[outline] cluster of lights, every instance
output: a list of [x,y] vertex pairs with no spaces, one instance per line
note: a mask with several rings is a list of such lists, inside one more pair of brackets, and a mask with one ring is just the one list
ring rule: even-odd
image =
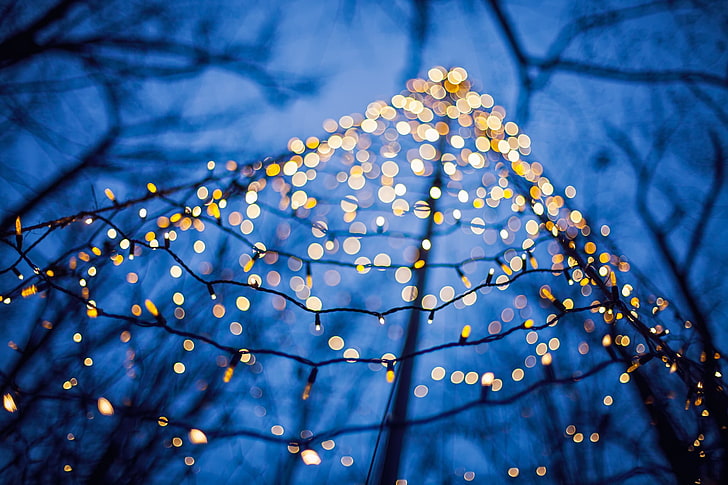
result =
[[[369,105],[364,113],[324,121],[325,136],[289,140],[287,156],[243,166],[228,161],[222,174],[214,175],[218,165],[209,161],[204,182],[191,185],[193,196],[182,202],[170,202],[167,192],[150,181],[142,198],[124,203],[108,188],[104,192],[114,210],[135,209],[135,229],[116,223],[102,210],[35,226],[58,230],[74,222],[103,229],[104,240],[68,254],[48,268],[25,274],[22,260],[10,267],[19,282],[0,297],[8,305],[61,287],[76,296],[88,318],[111,317],[184,337],[183,350],[188,354],[210,345],[225,353],[215,358],[225,384],[236,386],[236,367],[243,362],[251,371],[262,368],[263,355],[304,362],[310,369],[300,394],[301,401],[316,400],[314,386],[321,367],[364,362],[374,371],[385,370],[385,382],[395,385],[402,361],[454,349],[473,351],[519,332],[526,337],[525,353],[509,371],[484,368],[447,373],[442,365],[432,366],[431,383],[415,383],[410,394],[422,399],[449,384],[481,384],[473,402],[485,405],[494,393],[537,382],[553,382],[563,375],[556,363],[568,341],[551,335],[562,317],[587,312],[603,319],[601,347],[630,357],[617,381],[628,384],[632,373],[657,355],[675,373],[681,356],[665,343],[666,328],[641,324],[643,307],[653,316],[669,308],[665,298],[640,299],[626,280],[631,266],[625,258],[607,251],[580,211],[568,209],[567,200],[577,196],[571,185],[560,195],[538,162],[530,161],[531,141],[489,96],[474,91],[465,69],[431,68],[426,79],[410,80],[407,92]],[[380,324],[370,330],[396,341],[399,316],[414,311],[435,328],[455,325],[451,317],[489,297],[502,299],[515,285],[521,292],[499,310],[496,320],[460,322],[445,341],[408,356],[390,352],[367,355],[372,346],[344,344],[361,337],[366,318],[358,329],[342,336],[326,327],[341,329],[341,316],[364,315]],[[293,322],[312,324],[312,339],[325,334],[327,355],[301,355],[276,348],[249,350],[241,348],[257,315],[292,315]],[[164,255],[163,287],[171,296],[141,296],[122,309],[95,284],[102,277],[130,288],[148,288],[144,274],[156,255]],[[210,256],[220,247],[210,232],[236,242],[242,249],[233,265],[217,269]],[[289,446],[308,466],[323,463],[313,440],[294,440]],[[221,335],[211,337],[194,327],[192,314],[223,322]],[[586,341],[598,326],[589,318],[574,350],[584,357],[600,343]],[[34,255],[24,240],[29,230],[16,218],[14,249],[29,260]],[[125,412],[108,397],[97,397],[97,410],[104,417]],[[576,443],[601,440],[597,431],[586,436],[570,424],[565,433]],[[190,359],[176,357],[169,366],[174,375],[189,375]],[[190,444],[208,443],[206,433],[194,427],[187,432]],[[4,393],[3,407],[12,414],[19,408],[15,393]],[[127,377],[136,378],[133,351],[125,359]],[[437,287],[418,283],[418,274],[434,274]],[[352,304],[359,287],[377,297]],[[124,329],[118,338],[124,346],[131,341],[134,330]],[[78,383],[74,376],[62,385],[69,393]],[[282,425],[270,427],[273,436],[286,435]],[[348,468],[355,460],[347,454],[339,462]],[[522,470],[511,466],[506,475],[517,478]],[[195,292],[201,288],[209,296],[203,303]],[[629,322],[619,334],[613,330],[618,322]],[[544,477],[547,467],[538,465],[534,474]],[[84,366],[98,368],[91,357],[84,358]],[[72,336],[75,343],[85,342],[81,331]],[[159,417],[159,428],[168,427],[170,419]],[[183,438],[173,437],[172,447],[182,447]],[[607,237],[610,228],[603,225],[597,233]],[[475,471],[464,472],[466,482],[474,479]],[[471,248],[456,247],[460,236]],[[602,405],[611,406],[614,399],[606,395]],[[334,441],[319,443],[328,452]],[[185,464],[192,466],[196,459],[186,455]],[[456,260],[431,259],[457,255]]]

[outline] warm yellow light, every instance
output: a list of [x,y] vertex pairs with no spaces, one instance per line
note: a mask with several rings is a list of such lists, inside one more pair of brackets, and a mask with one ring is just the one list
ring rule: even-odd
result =
[[203,431],[194,428],[189,431],[188,435],[190,442],[194,444],[206,444],[208,441],[207,437]]
[[481,385],[484,386],[491,386],[493,383],[495,378],[494,377],[494,373],[492,372],[487,372],[482,375],[481,381]]
[[11,413],[14,413],[17,409],[16,403],[15,403],[14,399],[11,394],[7,393],[3,395],[3,406],[5,410]]
[[306,449],[301,452],[301,457],[303,461],[306,465],[319,465],[321,462],[321,458],[315,450],[310,449]]
[[386,379],[388,383],[393,383],[395,378],[394,368],[394,364],[391,361],[387,363]]
[[98,409],[101,414],[106,416],[110,416],[114,414],[114,409],[112,405],[109,400],[103,397],[99,397],[97,403]]
[[306,400],[310,397],[310,393],[313,383],[311,382],[307,382],[302,393],[302,400]]
[[551,292],[549,287],[547,286],[542,286],[540,290],[541,297],[547,299],[552,302],[555,301],[555,298]]
[[388,383],[393,383],[394,381],[395,375],[393,370],[388,370],[386,374],[386,378]]
[[151,300],[147,299],[145,301],[145,306],[148,311],[155,317],[159,316],[159,312],[156,306]]
[[462,329],[460,337],[463,340],[467,339],[470,335],[471,331],[471,326],[469,325],[465,325]]
[[231,379],[234,373],[234,369],[233,366],[228,366],[223,377],[223,382],[228,383]]
[[302,400],[307,400],[310,396],[310,392],[313,385],[316,379],[318,372],[318,367],[312,368],[303,391],[302,396]]
[[22,226],[20,216],[17,216],[15,223],[16,241],[17,248],[20,249],[22,246],[23,241],[22,234]]

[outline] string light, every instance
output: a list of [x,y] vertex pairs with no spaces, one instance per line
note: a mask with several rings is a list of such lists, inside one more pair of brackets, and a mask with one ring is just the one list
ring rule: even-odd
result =
[[302,399],[307,400],[310,396],[311,389],[316,379],[318,372],[318,367],[313,367],[310,372],[306,384],[302,393]]
[[556,308],[563,312],[567,310],[566,309],[561,301],[556,298],[551,292],[550,288],[543,286],[540,291],[542,297],[549,300]]
[[310,262],[306,262],[306,286],[310,289],[312,289],[313,285],[313,281]]
[[237,365],[240,361],[241,353],[235,353],[230,360],[229,364],[226,368],[226,370],[223,376],[223,382],[228,383],[230,382],[234,374],[235,369]]
[[24,298],[36,294],[38,291],[36,285],[30,285],[30,286],[23,288],[21,292],[21,296]]
[[23,242],[22,225],[20,216],[17,216],[15,222],[15,230],[16,246],[19,252],[22,250]]
[[320,317],[320,313],[316,312],[315,315],[315,330],[317,333],[321,332],[322,328],[321,320]]
[[387,361],[386,366],[386,379],[388,383],[393,383],[395,378],[394,365],[395,364],[391,361]]
[[99,397],[97,401],[97,407],[100,413],[105,416],[110,416],[114,414],[114,408],[110,401],[104,397]]
[[470,335],[471,331],[471,326],[467,324],[465,325],[464,325],[461,331],[459,340],[459,344],[464,344],[467,340]]
[[3,406],[5,410],[11,413],[13,413],[17,411],[17,406],[13,397],[11,393],[5,393],[3,396]]
[[563,271],[564,276],[567,282],[567,284],[572,285],[573,285],[574,282],[571,276],[571,274],[569,268],[565,268]]
[[206,434],[202,431],[195,428],[191,428],[188,434],[189,439],[192,444],[207,444],[208,440]]
[[456,271],[462,282],[464,286],[468,289],[472,287],[472,285],[470,281],[467,277],[462,271],[459,267],[456,267]]
[[486,372],[482,374],[481,381],[481,394],[480,398],[484,401],[486,399],[495,379],[494,372]]
[[[473,370],[451,372],[450,384],[477,384],[480,364],[501,373],[507,359],[493,363],[485,347],[523,333],[530,347],[524,367],[536,367],[539,355],[546,379],[532,378],[533,389],[580,382],[615,362],[633,373],[650,360],[656,348],[669,371],[688,381],[692,364],[671,349],[666,327],[645,325],[639,306],[632,315],[622,307],[615,273],[624,259],[582,250],[585,222],[568,210],[538,163],[525,161],[530,145],[489,98],[474,91],[463,69],[437,70],[440,80],[413,80],[404,94],[371,105],[365,114],[335,120],[328,139],[293,140],[285,156],[237,165],[231,171],[206,174],[205,179],[174,189],[147,184],[147,193],[140,199],[119,202],[109,188],[103,192],[113,205],[25,228],[17,217],[15,230],[17,254],[35,270],[26,283],[3,290],[6,305],[12,298],[60,290],[87,312],[82,317],[102,317],[173,336],[196,342],[195,353],[209,345],[219,354],[210,369],[225,367],[223,382],[230,383],[239,361],[249,365],[226,391],[232,394],[251,382],[245,380],[280,358],[311,367],[301,398],[308,400],[320,366],[347,369],[351,363],[386,369],[386,382],[395,382],[394,361],[400,362],[400,382],[406,382],[406,367],[425,354],[448,359],[451,352],[471,352]],[[476,317],[486,319],[480,302],[489,297],[500,306],[491,324],[475,322],[486,336],[469,341],[472,326],[463,325],[458,341],[437,342],[398,357],[356,340],[367,328],[359,325],[358,315],[375,316],[383,326],[388,317],[391,325],[378,330],[388,344],[397,343],[406,333],[393,315],[428,313],[427,322],[432,323],[437,309],[445,326],[458,324],[450,315],[473,306]],[[564,301],[557,299],[548,285],[541,285],[540,296],[563,313],[603,316],[613,334],[604,333],[602,344],[611,359],[591,368],[567,370],[567,357],[559,357],[559,372],[579,377],[556,379],[553,361],[557,346],[537,341],[560,321],[561,316],[541,314],[529,284],[547,279]],[[31,242],[42,227],[48,235],[83,222],[104,229],[86,244],[55,259],[46,274],[35,265]],[[433,414],[441,420],[485,403],[490,392],[510,393],[501,402],[512,403],[531,392],[518,387],[525,370],[515,368],[511,382],[483,372],[479,400]],[[315,334],[322,333],[320,312],[331,313],[330,330],[345,328],[328,340],[333,356],[322,356],[313,344],[307,346],[295,322],[308,322],[313,312]],[[155,266],[164,257],[173,259],[185,286],[175,287],[172,308],[164,293],[154,291]],[[211,230],[240,244],[232,263],[205,257],[218,246],[202,236]],[[235,350],[244,325],[229,321],[231,296],[254,337],[268,344],[250,351]],[[115,268],[124,268],[122,280],[135,288],[133,296],[104,289],[96,272],[113,284]],[[447,246],[454,230],[480,239],[464,253]],[[305,443],[294,445],[306,464],[321,464],[319,455]],[[337,288],[335,296],[312,293],[314,268],[322,285]],[[136,379],[134,360],[144,351],[141,345],[127,355],[127,377]],[[485,206],[502,219],[496,231],[482,220]],[[420,399],[441,389],[420,384],[408,393]],[[190,443],[207,443],[207,434],[187,425]],[[101,415],[114,415],[114,406],[102,396],[96,403]],[[140,209],[132,229],[115,214]],[[209,310],[230,332],[199,323],[209,319]],[[99,311],[96,300],[109,310],[127,297],[132,300],[123,310]],[[419,218],[433,225],[430,234],[416,233]],[[174,201],[165,195],[195,192],[195,199]],[[481,275],[488,268],[485,281],[474,285],[464,273]],[[174,377],[179,379],[204,369],[186,361],[188,372]],[[8,412],[17,410],[11,393],[2,399]],[[393,249],[375,254],[375,242],[385,241]],[[201,305],[204,285],[215,304]],[[185,246],[185,232],[193,237],[194,255]],[[508,303],[494,295],[514,288]],[[291,326],[273,340],[279,321]],[[531,207],[538,219],[521,224]],[[626,337],[626,332],[644,348],[634,350]],[[431,377],[438,382],[446,375],[441,366]],[[76,378],[68,377],[66,392],[78,385]],[[244,391],[259,397],[257,383]],[[22,279],[17,260],[9,269]],[[83,346],[95,341],[83,330]],[[415,422],[416,416],[397,424],[406,427]],[[150,325],[142,307],[158,321]],[[343,371],[335,376],[340,382],[351,376]],[[201,377],[195,385],[207,390],[207,382]],[[163,248],[155,250],[160,232],[163,236]],[[263,441],[271,436],[245,431]],[[355,276],[362,286],[346,287]],[[162,313],[177,320],[166,326]],[[653,300],[648,304],[659,309],[667,305]],[[431,195],[427,202],[415,200],[424,193]],[[419,277],[428,274],[427,292]],[[402,290],[393,291],[392,274]],[[578,348],[581,356],[589,351],[589,345]],[[332,186],[321,190],[316,179]],[[456,273],[467,292],[453,280]],[[536,252],[545,268],[539,271]],[[332,433],[346,433],[346,425]],[[563,276],[573,289],[564,288]]]
[[251,257],[245,265],[244,264],[243,271],[246,273],[250,272],[252,269],[257,259],[261,258],[261,253],[256,249],[258,248],[254,248],[254,251]]
[[617,284],[616,275],[615,271],[611,271],[610,274],[610,284],[612,300],[615,302],[619,300],[619,288]]
[[318,465],[321,463],[321,459],[317,452],[312,449],[308,448],[303,450],[300,454],[303,461],[306,465]]
[[495,260],[500,266],[504,273],[509,276],[513,274],[513,272],[511,268],[498,257]]

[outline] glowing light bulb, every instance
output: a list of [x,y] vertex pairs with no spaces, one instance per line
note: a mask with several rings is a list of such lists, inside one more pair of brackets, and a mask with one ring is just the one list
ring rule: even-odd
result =
[[14,413],[17,409],[17,407],[13,397],[10,393],[7,393],[3,395],[3,406],[5,410],[11,413]]
[[510,276],[513,272],[509,266],[498,258],[496,258],[496,262],[498,263],[505,274]]
[[306,449],[301,452],[301,457],[303,461],[306,465],[319,465],[321,462],[321,458],[315,450],[310,449]]
[[114,414],[114,410],[113,406],[108,399],[103,397],[99,397],[97,401],[97,405],[98,409],[101,414],[106,416],[110,416]]
[[21,219],[18,215],[15,221],[15,227],[16,245],[19,250],[22,248],[23,239],[22,232],[22,228]]
[[230,363],[226,369],[225,373],[223,377],[223,382],[228,383],[232,378],[234,374],[235,368],[240,361],[240,353],[235,353],[232,357]]
[[307,263],[306,268],[306,286],[310,289],[312,288],[313,284],[311,269],[311,267],[310,263]]
[[208,443],[208,439],[204,432],[198,429],[193,428],[189,430],[188,436],[191,443],[196,444],[204,444]]
[[388,383],[393,383],[395,378],[394,367],[394,363],[390,361],[388,363],[387,361],[386,379]]
[[310,392],[313,385],[316,379],[318,372],[318,368],[314,367],[311,371],[308,378],[307,382],[302,393],[302,399],[307,400],[310,396]]
[[29,285],[31,286],[26,287],[21,290],[21,297],[26,298],[35,294],[38,292],[38,288],[34,285]]
[[537,260],[533,254],[531,254],[529,260],[530,264],[533,269],[538,269],[538,264]]
[[317,311],[317,313],[315,313],[315,330],[317,333],[321,331],[322,327],[320,319],[320,315]]
[[148,311],[154,316],[157,317],[160,315],[158,310],[156,306],[151,300],[147,299],[145,301],[145,306]]
[[456,268],[456,272],[457,272],[462,282],[466,288],[471,288],[472,285],[470,281],[460,268]]
[[459,342],[461,344],[465,343],[471,332],[471,326],[469,325],[465,325],[462,329]]

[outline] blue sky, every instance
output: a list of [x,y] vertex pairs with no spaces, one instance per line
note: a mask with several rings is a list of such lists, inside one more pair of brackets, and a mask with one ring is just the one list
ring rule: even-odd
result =
[[[724,318],[726,15],[718,6],[666,2],[274,2],[254,6],[161,3],[159,11],[139,12],[141,5],[76,7],[35,41],[60,42],[55,48],[3,69],[3,220],[9,223],[42,188],[102,146],[107,135],[110,146],[79,169],[67,172],[37,203],[22,210],[23,227],[110,205],[104,190],[111,187],[119,202],[194,182],[172,198],[130,204],[128,209],[85,227],[78,221],[43,238],[40,228],[26,235],[27,256],[41,267],[71,257],[83,262],[90,245],[127,251],[108,231],[112,223],[131,238],[149,242],[160,230],[180,224],[173,214],[227,190],[234,175],[225,173],[228,159],[244,164],[281,156],[294,138],[319,137],[323,143],[325,119],[338,121],[337,133],[345,134],[344,116],[364,112],[372,102],[392,103],[411,75],[425,76],[432,66],[465,67],[473,90],[488,94],[530,138],[528,163],[539,162],[556,193],[576,192],[566,198],[578,225],[583,214],[591,227],[578,248],[597,257],[603,251],[630,264],[631,271],[619,275],[623,298],[636,291],[646,323],[652,306],[666,309],[654,334],[667,327],[673,333],[658,337],[683,354],[697,360],[703,345],[686,322],[706,326],[718,352],[728,337],[718,324]],[[13,343],[1,356],[4,384],[25,414],[7,414],[3,423],[24,439],[37,437],[40,427],[21,420],[43,416],[43,426],[58,428],[45,444],[63,443],[61,454],[48,466],[56,473],[73,461],[73,468],[83,476],[106,444],[117,439],[134,449],[149,440],[161,469],[151,478],[162,483],[169,476],[235,481],[257,476],[263,483],[364,482],[371,462],[374,476],[382,459],[375,457],[377,427],[387,410],[390,387],[381,362],[341,363],[321,366],[310,400],[300,400],[311,364],[357,352],[362,360],[400,354],[408,329],[407,311],[395,311],[379,326],[376,314],[407,303],[408,278],[394,274],[394,265],[409,266],[432,243],[432,269],[425,290],[442,303],[467,290],[463,271],[474,285],[484,282],[489,268],[504,272],[500,265],[510,244],[521,244],[500,234],[531,234],[526,221],[538,219],[529,209],[512,216],[510,203],[481,207],[477,190],[510,187],[496,165],[498,158],[442,185],[444,226],[454,229],[422,241],[427,219],[416,216],[417,201],[431,196],[432,178],[420,177],[402,131],[393,189],[413,210],[393,217],[389,199],[375,190],[393,181],[372,173],[363,152],[354,174],[345,155],[295,181],[267,174],[259,195],[231,194],[219,228],[209,218],[206,232],[180,230],[170,246],[190,270],[170,255],[145,249],[133,262],[79,263],[101,309],[142,317],[89,319],[85,306],[51,290],[43,298],[20,298],[14,268],[33,278],[28,261],[18,263],[12,243],[0,253],[0,292],[17,302],[2,309],[10,325],[1,334]],[[408,429],[400,472],[410,483],[558,482],[581,480],[641,483],[643,468],[655,469],[652,478],[670,480],[669,462],[658,444],[636,382],[625,373],[625,362],[605,362],[647,355],[639,326],[606,324],[599,313],[566,315],[556,327],[507,329],[532,319],[542,326],[555,310],[542,290],[547,283],[559,298],[589,304],[591,296],[560,274],[560,249],[544,244],[534,254],[557,273],[527,273],[534,281],[515,284],[506,292],[486,286],[476,292],[477,300],[444,306],[431,325],[422,324],[417,349],[455,341],[465,323],[472,326],[473,339],[490,337],[478,347],[459,347],[418,356],[409,390],[409,420],[427,417],[478,401],[480,375],[489,370],[502,380],[503,392],[491,391],[490,402]],[[659,376],[649,391],[676,399],[665,405],[690,443],[701,432],[717,444],[716,434],[677,411],[691,390],[655,357],[647,369]],[[92,414],[96,397],[107,395],[118,411],[114,417],[96,415],[93,423],[50,404],[46,409],[23,396],[62,387]],[[222,386],[219,374],[230,359],[221,349],[256,348],[286,352],[283,358],[262,353],[240,365],[229,385]],[[59,324],[45,349],[60,365],[49,367],[44,359],[24,361],[13,345],[29,349],[42,342],[35,318]],[[305,189],[320,203],[291,218],[280,180]],[[324,309],[339,306],[365,311],[322,313],[323,335],[314,328],[312,314],[292,303],[320,296]],[[144,299],[155,301],[177,333],[140,328],[135,318],[152,318]],[[4,39],[38,13],[20,4],[0,27]],[[318,468],[305,465],[286,442],[307,440],[324,462]],[[392,270],[347,268],[355,256],[392,258]],[[256,241],[274,247],[282,255],[245,269]],[[188,61],[189,44],[221,57],[167,76]],[[292,298],[284,309],[279,298],[250,288],[251,275]],[[556,379],[594,370],[595,374],[578,385],[549,383],[549,369],[556,369]],[[349,219],[339,199],[356,194],[361,205],[359,220]],[[323,263],[316,251],[327,244],[310,224],[325,221],[332,234]],[[131,434],[113,427],[122,423],[123,405],[133,395]],[[211,442],[203,446],[190,444],[189,427],[206,431]],[[64,286],[78,293],[77,272],[62,273]],[[533,384],[545,388],[512,401],[508,397]],[[91,436],[76,447],[66,433]],[[157,426],[157,415],[169,416],[170,427]],[[377,159],[374,172],[395,170]],[[597,241],[599,252],[588,252],[587,239]],[[212,157],[215,179],[204,181]],[[351,426],[374,426],[364,432],[346,432]],[[303,286],[310,265],[314,288]],[[554,368],[542,361],[544,353],[555,356]],[[128,39],[147,39],[129,51]],[[242,172],[241,181],[251,183],[252,172]],[[375,217],[386,217],[382,235]],[[131,344],[119,332],[132,330]],[[356,175],[368,185],[360,193]]]

